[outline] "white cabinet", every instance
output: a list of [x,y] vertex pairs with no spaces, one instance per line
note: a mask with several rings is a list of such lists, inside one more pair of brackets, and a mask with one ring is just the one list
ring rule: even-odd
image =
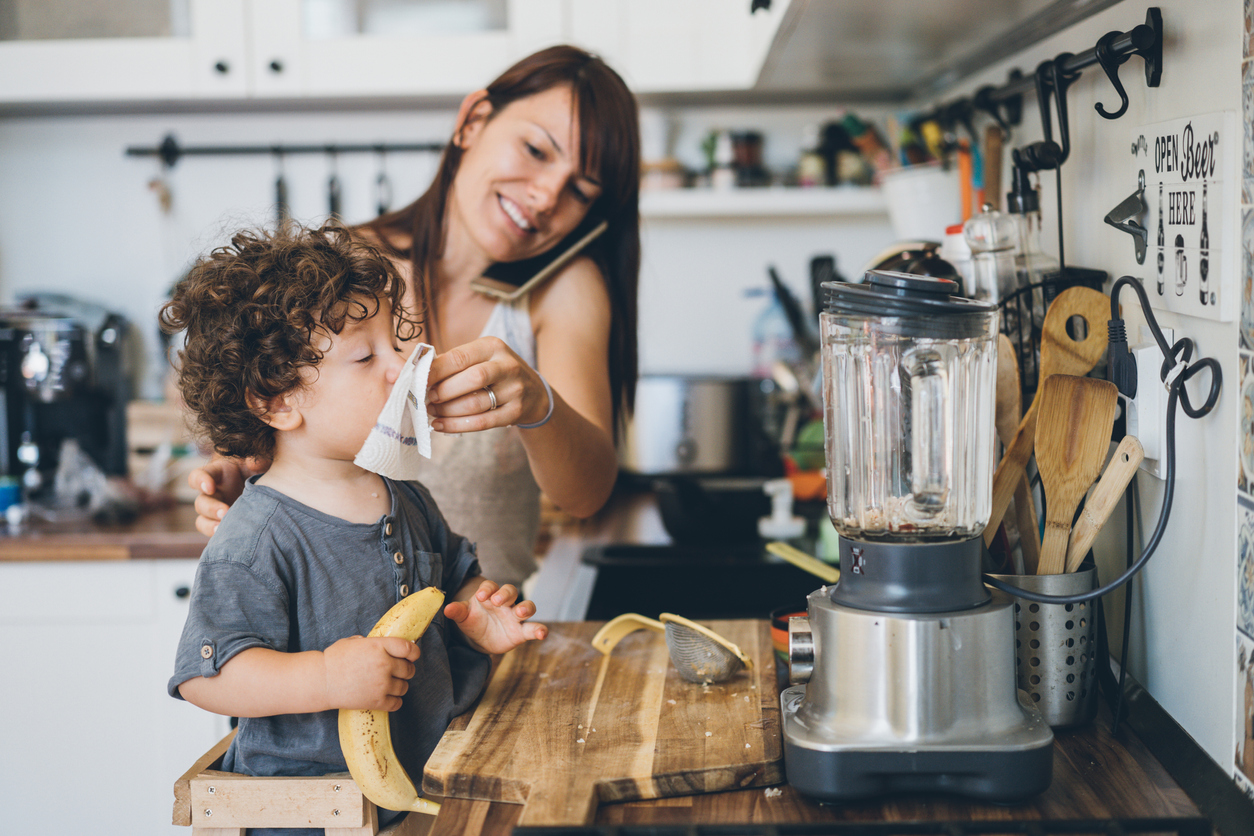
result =
[[[17,39],[0,41],[0,104],[26,103],[179,100],[243,96],[247,90],[243,0],[185,0],[186,17],[176,14],[172,34],[145,36],[80,37],[60,39]],[[8,33],[9,37],[21,38],[21,31]]]
[[0,779],[0,817],[5,833],[59,832],[125,836],[188,833],[171,825],[172,784],[193,762],[228,731],[228,721],[165,695],[188,602],[179,592],[191,589],[196,560],[97,561],[0,563]]
[[769,8],[751,12],[750,0],[569,0],[567,32],[571,42],[597,52],[622,74],[634,93],[660,93],[751,89],[755,84],[790,0],[774,0]]
[[[520,57],[563,39],[565,0],[375,0],[182,0],[188,7],[177,34],[148,37],[114,37],[0,41],[0,104],[264,98],[321,98],[462,95],[480,87]],[[476,19],[464,10],[485,9]]]
[[[519,58],[547,45],[570,42],[600,53],[639,94],[750,89],[755,83],[790,0],[774,0],[770,8],[750,14],[750,0],[461,0],[162,0],[165,8],[179,8],[165,34],[154,35],[0,40],[0,105],[260,99],[321,99],[460,96],[481,87]],[[0,38],[22,38],[22,33],[6,33],[0,25]],[[126,8],[155,0],[132,0]]]
[[362,0],[250,0],[248,26],[252,39],[252,69],[255,95],[263,97],[293,96],[327,98],[366,96],[463,95],[481,87],[520,57],[562,40],[564,0],[479,0],[475,2],[441,0],[401,3],[367,3]]

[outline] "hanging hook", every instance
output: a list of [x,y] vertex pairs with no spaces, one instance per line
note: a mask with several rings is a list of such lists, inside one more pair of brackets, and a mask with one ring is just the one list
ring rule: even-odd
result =
[[342,191],[337,169],[337,157],[338,149],[332,145],[327,148],[331,172],[327,183],[328,215],[331,219],[337,220],[341,219]]
[[1004,141],[1010,137],[1010,126],[1006,118],[1002,114],[1000,106],[992,100],[991,96],[995,89],[992,85],[987,85],[976,91],[972,100],[975,108],[986,113],[993,118],[1001,131]]
[[[1060,168],[1069,156],[1070,146],[1068,114],[1066,100],[1066,89],[1081,75],[1077,72],[1068,73],[1064,65],[1075,56],[1070,53],[1062,53],[1053,60],[1042,62],[1037,68],[1034,79],[1037,92],[1044,139],[1015,150],[1014,155],[1015,164],[1028,172]],[[1057,112],[1060,142],[1053,141],[1053,114]],[[1050,95],[1055,98],[1055,108],[1050,107]]]
[[1013,150],[1012,157],[1014,165],[1026,173],[1059,168],[1066,156],[1062,147],[1053,140],[1053,111],[1050,100],[1051,95],[1055,93],[1055,61],[1043,61],[1034,71],[1034,84],[1036,89],[1043,139]]
[[1034,73],[1034,83],[1037,95],[1037,99],[1044,141],[1053,142],[1052,119],[1052,111],[1050,99],[1053,90],[1049,73],[1053,62],[1043,61],[1036,69]]
[[1080,77],[1080,73],[1076,72],[1068,74],[1065,69],[1065,63],[1075,57],[1070,53],[1060,53],[1051,64],[1050,71],[1058,120],[1060,141],[1062,154],[1058,162],[1059,167],[1068,158],[1070,149],[1068,114],[1066,92],[1070,85]]
[[386,149],[381,145],[377,147],[379,170],[376,178],[375,191],[377,215],[382,216],[388,212],[393,198],[391,183],[387,173],[386,164]]
[[1095,104],[1096,111],[1104,118],[1111,120],[1121,117],[1127,110],[1129,106],[1129,99],[1118,75],[1118,68],[1130,57],[1131,53],[1125,54],[1121,56],[1114,53],[1112,47],[1113,40],[1123,33],[1117,30],[1103,35],[1098,41],[1095,48],[1095,55],[1099,63],[1117,92],[1121,102],[1119,109],[1109,113],[1101,102]]
[[285,177],[284,154],[282,147],[276,145],[273,149],[277,172],[274,186],[275,190],[276,222],[280,227],[290,219],[290,208],[287,183]]

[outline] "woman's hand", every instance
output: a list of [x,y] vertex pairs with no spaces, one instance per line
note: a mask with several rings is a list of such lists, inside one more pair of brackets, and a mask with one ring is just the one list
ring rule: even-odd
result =
[[230,506],[241,495],[246,478],[267,471],[270,462],[255,458],[241,459],[215,457],[202,468],[194,469],[188,476],[188,485],[199,492],[194,504],[198,516],[195,522],[197,529],[207,536],[212,536]]
[[432,429],[447,433],[461,433],[517,424],[531,424],[541,421],[549,411],[549,396],[538,374],[498,337],[483,337],[436,355],[432,362],[428,385],[428,412],[433,417]]
[[[545,625],[526,622],[535,612],[535,604],[529,601],[511,607],[518,595],[517,589],[509,584],[499,587],[494,581],[474,577],[464,585],[454,601],[444,607],[444,615],[455,623],[467,639],[485,653],[501,654],[509,651],[529,640],[541,640],[548,634]],[[465,594],[472,589],[474,594]]]

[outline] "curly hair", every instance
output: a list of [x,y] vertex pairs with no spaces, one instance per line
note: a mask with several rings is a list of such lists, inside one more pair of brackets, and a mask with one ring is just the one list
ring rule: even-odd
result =
[[303,386],[302,369],[318,365],[323,355],[315,344],[318,331],[340,334],[346,324],[372,317],[386,301],[397,318],[396,333],[400,340],[414,339],[421,331],[418,321],[405,313],[402,298],[405,288],[392,262],[335,221],[313,229],[290,223],[274,231],[246,230],[234,234],[229,245],[220,247],[201,258],[175,287],[170,301],[162,306],[158,320],[164,333],[185,332],[184,346],[178,353],[178,387],[199,429],[220,455],[272,457],[276,433],[249,404],[249,395],[265,402]]

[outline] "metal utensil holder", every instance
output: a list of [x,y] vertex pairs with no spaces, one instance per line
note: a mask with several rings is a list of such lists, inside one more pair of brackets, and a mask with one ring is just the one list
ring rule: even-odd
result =
[[[1096,603],[1062,604],[1041,604],[1015,597],[1015,633],[1017,686],[1027,693],[1052,728],[1066,728],[1087,724],[1096,717],[1098,688],[1097,676]],[[1077,572],[1052,575],[993,575],[1005,582],[1029,591],[1050,595],[1075,595],[1094,589],[1097,583],[1096,568],[1088,568]]]

